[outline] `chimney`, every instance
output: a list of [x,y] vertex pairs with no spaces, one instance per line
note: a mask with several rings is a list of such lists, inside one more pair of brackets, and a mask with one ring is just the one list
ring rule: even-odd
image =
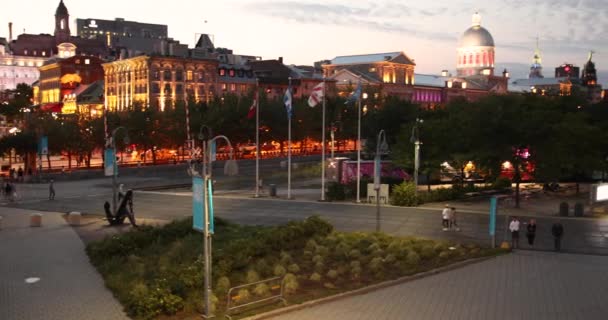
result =
[[448,75],[448,70],[442,70],[441,73],[442,77],[447,77]]
[[8,42],[11,43],[13,39],[12,32],[12,22],[10,22],[8,23],[9,33],[9,37]]
[[283,57],[279,57],[278,59],[279,63],[283,64]]

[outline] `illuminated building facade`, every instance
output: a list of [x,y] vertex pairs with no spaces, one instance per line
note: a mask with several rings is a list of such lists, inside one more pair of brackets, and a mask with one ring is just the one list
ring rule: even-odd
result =
[[104,78],[102,65],[103,61],[97,57],[80,55],[76,55],[69,58],[62,59],[58,58],[53,58],[40,68],[40,78],[37,90],[37,100],[41,105],[41,110],[62,113],[74,113],[77,111],[73,108],[64,108],[64,99],[71,94],[81,86],[85,85],[89,85]]
[[105,109],[110,110],[125,110],[138,103],[161,110],[172,106],[179,101],[208,101],[216,94],[218,79],[218,61],[214,59],[199,59],[164,56],[149,56],[145,55],[103,64],[104,73]]
[[38,80],[39,76],[38,67],[42,66],[48,59],[48,57],[38,57],[14,55],[9,51],[8,42],[4,39],[0,37],[0,91],[15,89],[18,84],[23,83],[31,85]]
[[457,50],[457,76],[462,77],[480,75],[489,76],[494,75],[495,53],[495,46],[493,38],[489,31],[481,26],[481,17],[478,13],[474,13],[472,20],[472,26],[464,32],[460,39],[459,46]]

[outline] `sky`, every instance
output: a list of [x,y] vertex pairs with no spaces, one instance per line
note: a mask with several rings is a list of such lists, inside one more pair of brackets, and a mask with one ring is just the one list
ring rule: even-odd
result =
[[[316,61],[347,55],[402,51],[417,62],[416,73],[439,74],[443,68],[454,72],[456,61],[456,51],[459,37],[471,24],[471,15],[477,11],[482,15],[482,24],[493,36],[496,46],[497,74],[507,67],[513,78],[526,78],[538,37],[540,41],[545,77],[553,76],[554,68],[564,63],[571,63],[583,67],[590,50],[595,51],[594,60],[602,83],[608,86],[608,0],[445,0],[423,1],[369,0],[310,0],[290,1],[268,0],[224,0],[220,1],[172,0],[161,6],[150,0],[107,0],[95,2],[80,0],[64,0],[70,14],[72,34],[76,33],[75,18],[113,19],[118,17],[134,21],[168,25],[169,36],[193,47],[197,32],[211,34],[217,47],[231,48],[236,54],[255,55],[267,60],[283,57],[286,64],[312,65]],[[30,33],[54,33],[54,14],[59,0],[21,0],[4,2],[0,6],[0,37],[8,37],[8,21],[13,22],[13,34]]]

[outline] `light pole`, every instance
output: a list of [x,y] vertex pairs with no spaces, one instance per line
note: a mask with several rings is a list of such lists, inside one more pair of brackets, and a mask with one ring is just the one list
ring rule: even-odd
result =
[[378,134],[377,138],[375,159],[374,182],[374,188],[376,192],[376,232],[380,232],[380,200],[381,178],[381,156],[388,153],[388,145],[386,141],[386,135],[385,130],[381,130]]
[[[234,157],[233,150],[230,141],[227,137],[222,135],[211,138],[212,132],[210,127],[204,125],[200,127],[198,138],[203,141],[203,167],[201,175],[203,178],[203,212],[204,216],[203,220],[204,246],[204,299],[205,307],[204,318],[209,319],[215,317],[211,313],[210,307],[211,307],[212,283],[211,279],[212,261],[212,236],[214,232],[213,213],[213,202],[212,197],[213,191],[212,178],[213,160],[212,152],[215,141],[219,139],[223,139],[227,142],[230,152],[230,160],[226,161],[225,173],[229,175],[236,175],[238,171]],[[207,136],[203,135],[203,128],[207,128]],[[193,197],[196,198],[196,190],[193,186]],[[207,161],[210,163],[207,170]],[[195,171],[191,168],[193,175]]]
[[117,193],[116,189],[117,185],[117,168],[118,164],[116,160],[116,135],[119,130],[122,129],[125,131],[125,136],[123,140],[125,144],[128,144],[129,142],[128,132],[126,128],[121,125],[113,130],[110,138],[113,150],[113,157],[114,155],[113,163],[114,163],[112,179],[113,193],[113,203],[112,212],[115,216],[117,212]]
[[423,123],[423,119],[416,118],[416,122],[412,130],[412,134],[410,140],[414,144],[415,148],[414,163],[414,173],[415,191],[416,196],[418,192],[418,174],[420,163],[420,145],[422,144],[420,141],[419,130],[418,125]]

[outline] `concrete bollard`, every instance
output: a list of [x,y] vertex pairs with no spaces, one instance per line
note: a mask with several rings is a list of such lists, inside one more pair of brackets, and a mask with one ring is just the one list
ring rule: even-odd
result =
[[79,212],[70,212],[68,215],[68,224],[72,226],[79,226],[81,223],[81,213]]
[[41,227],[42,225],[42,217],[43,215],[39,213],[34,213],[30,215],[30,227]]

